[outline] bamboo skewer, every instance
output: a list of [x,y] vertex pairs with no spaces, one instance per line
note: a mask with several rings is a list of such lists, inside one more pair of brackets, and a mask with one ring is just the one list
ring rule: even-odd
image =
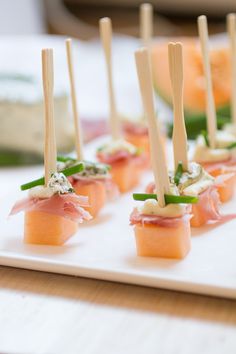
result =
[[206,84],[206,104],[207,122],[207,126],[209,139],[209,143],[211,148],[215,148],[216,144],[215,139],[217,127],[216,126],[216,114],[215,105],[212,86],[211,72],[209,54],[209,50],[207,20],[206,16],[203,15],[198,17],[198,28],[201,46],[202,55],[203,59],[203,65]]
[[150,47],[153,34],[153,8],[152,4],[148,3],[144,3],[140,5],[140,36],[142,43],[142,45],[148,48],[149,49]]
[[232,85],[231,106],[231,110],[232,122],[235,126],[236,124],[236,14],[232,13],[227,15],[227,28],[230,41],[231,62],[231,66],[232,74],[231,76],[232,80]]
[[46,187],[52,173],[57,170],[56,165],[57,158],[56,145],[55,129],[54,114],[53,89],[54,82],[53,73],[53,49],[42,49],[42,74],[43,82],[44,100],[45,122],[45,138],[44,157],[45,179],[45,185]]
[[120,136],[120,126],[119,117],[117,112],[115,100],[113,80],[112,73],[112,67],[111,54],[112,50],[111,46],[112,38],[112,26],[110,18],[102,18],[99,22],[100,34],[103,47],[105,56],[107,70],[108,82],[109,95],[110,115],[110,123],[112,139],[115,140],[119,138]]
[[81,127],[78,110],[75,84],[74,75],[73,63],[72,54],[72,41],[70,38],[66,40],[66,44],[67,62],[69,75],[72,106],[73,115],[75,132],[75,139],[77,158],[79,160],[83,160],[83,144]]
[[158,202],[161,207],[165,207],[165,194],[170,194],[170,187],[167,166],[164,153],[160,131],[156,117],[155,112],[153,93],[153,89],[149,56],[147,48],[143,48],[136,51],[135,54],[136,64],[143,104],[148,123],[150,142],[151,155],[152,165],[158,197]]
[[168,47],[169,63],[169,69],[172,88],[173,99],[174,115],[173,136],[172,136],[174,152],[174,157],[175,169],[177,169],[179,163],[182,162],[184,172],[188,170],[188,154],[187,137],[184,117],[183,102],[183,64],[182,43],[169,43]]

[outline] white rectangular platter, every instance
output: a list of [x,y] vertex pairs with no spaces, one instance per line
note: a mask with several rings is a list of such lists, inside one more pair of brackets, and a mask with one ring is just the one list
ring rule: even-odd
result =
[[[5,169],[1,171],[0,182],[1,187],[0,202],[0,223],[1,227],[0,242],[0,265],[78,276],[162,288],[230,298],[236,298],[236,219],[221,225],[213,225],[192,231],[192,249],[188,256],[182,261],[162,259],[143,258],[136,256],[135,242],[132,228],[129,224],[129,216],[135,203],[132,199],[132,194],[124,194],[116,202],[106,205],[97,219],[86,224],[80,226],[77,234],[68,241],[65,245],[60,247],[29,245],[23,244],[23,213],[7,219],[10,208],[17,198],[23,197],[22,193],[17,192],[17,187],[22,183],[42,175],[42,167]],[[222,206],[222,212],[236,212],[236,197],[235,200]],[[147,173],[136,191],[143,191],[144,186],[153,179],[151,173]],[[94,151],[98,141],[88,147],[88,156]]]

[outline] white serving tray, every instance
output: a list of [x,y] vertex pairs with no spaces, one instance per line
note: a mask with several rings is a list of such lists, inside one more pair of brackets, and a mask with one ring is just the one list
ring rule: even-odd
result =
[[[135,242],[132,228],[129,224],[129,215],[133,207],[137,202],[132,201],[132,193],[123,195],[114,204],[107,204],[97,219],[79,227],[79,232],[63,246],[58,247],[48,246],[27,245],[23,243],[23,213],[10,218],[7,215],[11,206],[17,198],[23,197],[23,193],[17,192],[17,186],[22,183],[38,176],[42,173],[42,167],[7,169],[1,171],[0,180],[0,185],[5,187],[1,189],[0,202],[0,221],[1,225],[0,246],[0,264],[6,266],[85,277],[120,282],[211,295],[232,298],[236,298],[236,219],[217,226],[215,225],[193,230],[192,235],[192,249],[188,256],[182,261],[162,259],[144,258],[136,256]],[[236,200],[221,206],[224,212],[231,212],[236,211]],[[152,179],[151,173],[147,173],[144,177],[141,184],[135,191],[142,191],[147,182]],[[89,156],[101,139],[88,146],[87,152]],[[6,191],[11,189],[11,194]]]

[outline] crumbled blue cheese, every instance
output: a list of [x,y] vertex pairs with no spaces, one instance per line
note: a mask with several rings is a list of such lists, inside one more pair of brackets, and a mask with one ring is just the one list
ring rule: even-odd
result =
[[30,189],[29,194],[30,197],[41,198],[49,198],[55,194],[65,194],[73,192],[73,188],[72,186],[64,174],[59,172],[57,172],[53,174],[48,182],[47,186],[37,186]]
[[201,135],[197,138],[195,148],[193,159],[198,162],[201,163],[213,162],[222,161],[228,160],[232,155],[233,151],[226,148],[230,145],[236,141],[235,137],[231,134],[225,131],[217,131],[216,138],[216,148],[212,149],[206,145],[204,137]]
[[114,140],[105,144],[99,148],[99,152],[102,152],[111,155],[117,153],[115,152],[123,151],[127,151],[129,154],[134,155],[137,153],[138,149],[132,144],[122,139],[116,139],[118,140]]
[[109,174],[110,166],[99,162],[83,161],[69,160],[65,162],[58,162],[57,165],[57,171],[61,171],[66,168],[70,167],[80,162],[82,162],[84,166],[84,170],[78,173],[73,177],[80,176],[78,177],[93,178],[106,178],[111,175]]
[[155,215],[163,217],[176,217],[184,215],[186,212],[186,208],[187,208],[186,204],[168,204],[162,208],[159,204],[157,200],[153,199],[147,199],[141,207],[138,207],[138,211],[142,214],[153,215]]
[[195,162],[191,162],[190,164],[189,162],[189,168],[188,172],[184,172],[181,177],[179,183],[178,187],[180,194],[191,195],[196,196],[214,184],[214,177],[213,177],[206,172],[202,167],[202,166]]

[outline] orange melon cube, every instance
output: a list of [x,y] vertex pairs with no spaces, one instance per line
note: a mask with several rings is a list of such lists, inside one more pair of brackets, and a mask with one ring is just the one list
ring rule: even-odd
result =
[[110,173],[112,177],[112,179],[117,185],[121,193],[124,193],[132,189],[136,186],[137,186],[140,180],[142,169],[137,163],[136,159],[131,159],[127,160],[122,160],[118,162],[111,164],[111,168]]
[[192,205],[192,215],[193,215],[190,221],[191,228],[192,227],[200,227],[204,225],[208,222],[209,219],[205,212],[203,204],[198,202],[199,203],[193,204]]
[[150,151],[149,138],[148,134],[133,134],[129,132],[124,132],[125,140],[132,144],[138,148],[143,150],[144,152],[148,154],[149,157]]
[[[218,194],[219,192],[220,201],[223,203],[228,201],[232,199],[234,195],[235,190],[235,186],[236,178],[235,174],[230,177],[221,185],[220,184],[217,186]],[[214,177],[217,177],[224,174],[231,173],[230,168],[227,168],[227,172],[222,169],[218,167],[216,169],[212,170],[211,169],[208,173]]]
[[89,182],[77,180],[73,185],[76,194],[88,197],[89,207],[83,207],[84,209],[90,213],[93,218],[97,216],[99,212],[105,204],[106,202],[106,189],[105,185],[106,184],[101,181],[87,181]]
[[30,244],[53,245],[61,245],[65,243],[71,236],[75,234],[78,228],[78,224],[71,220],[60,216],[39,211],[29,211],[25,212],[24,223],[24,242]]
[[182,259],[187,255],[190,250],[191,246],[191,236],[190,223],[183,220],[178,227],[166,227],[154,225],[145,225],[137,224],[134,228],[136,241],[137,255],[145,257],[154,257],[173,258]]

